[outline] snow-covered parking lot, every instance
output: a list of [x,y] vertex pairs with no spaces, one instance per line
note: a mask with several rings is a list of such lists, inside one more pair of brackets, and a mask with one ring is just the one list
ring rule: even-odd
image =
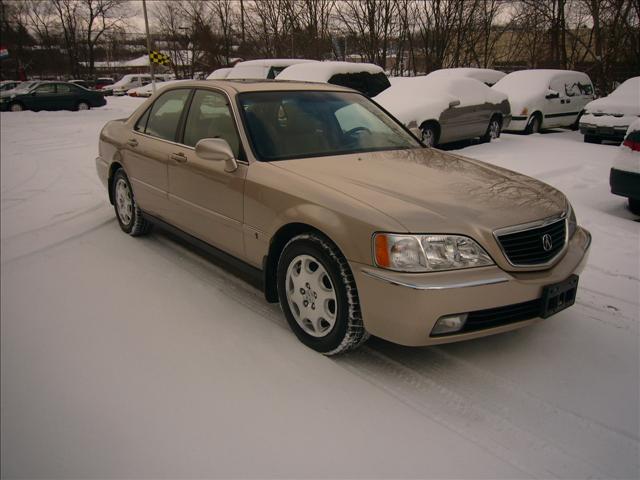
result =
[[622,198],[609,194],[608,177],[616,146],[583,144],[580,133],[561,130],[529,136],[504,134],[497,142],[463,147],[458,153],[528,174],[563,190],[574,205],[579,221],[594,235],[591,256],[582,277],[576,305],[532,327],[474,341],[429,348],[407,348],[373,339],[356,353],[328,359],[303,346],[289,330],[278,306],[265,303],[259,290],[160,231],[139,239],[122,234],[94,168],[99,130],[107,120],[127,116],[142,100],[110,97],[106,107],[82,112],[2,113],[1,120],[1,449],[2,477],[96,478],[283,477],[400,478],[639,478],[639,403],[640,226]]

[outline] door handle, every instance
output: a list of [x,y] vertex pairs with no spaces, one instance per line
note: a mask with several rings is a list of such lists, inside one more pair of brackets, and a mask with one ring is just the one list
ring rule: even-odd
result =
[[138,141],[134,138],[130,138],[132,139],[127,140],[127,144],[132,147],[136,147],[138,145]]
[[175,161],[179,163],[184,163],[187,161],[187,157],[183,154],[185,153],[177,152],[179,153],[174,153],[170,154],[170,158]]

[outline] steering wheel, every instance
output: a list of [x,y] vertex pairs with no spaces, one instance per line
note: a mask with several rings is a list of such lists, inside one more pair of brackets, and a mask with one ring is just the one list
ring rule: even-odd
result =
[[361,131],[365,131],[371,134],[371,130],[366,127],[362,126],[358,126],[358,127],[353,128],[344,133],[346,134],[344,135],[352,136],[352,135]]

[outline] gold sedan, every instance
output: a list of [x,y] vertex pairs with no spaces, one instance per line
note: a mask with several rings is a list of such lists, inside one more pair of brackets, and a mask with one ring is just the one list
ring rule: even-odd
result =
[[356,347],[372,334],[404,345],[420,346],[468,339],[519,328],[563,310],[574,303],[579,275],[586,262],[591,235],[579,225],[565,195],[540,181],[497,167],[425,147],[408,130],[372,101],[351,90],[335,86],[297,82],[189,81],[167,87],[139,107],[129,118],[110,122],[101,130],[97,171],[108,192],[122,230],[134,237],[148,232],[152,225],[160,225],[260,279],[267,301],[279,302],[294,333],[307,346],[330,356]]

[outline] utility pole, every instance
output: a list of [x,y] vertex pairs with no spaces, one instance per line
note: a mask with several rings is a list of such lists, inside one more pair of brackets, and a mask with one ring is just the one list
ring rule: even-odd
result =
[[145,25],[146,36],[147,44],[148,56],[150,67],[150,71],[152,82],[152,91],[154,95],[156,93],[155,70],[154,62],[151,59],[151,51],[152,53],[151,44],[151,40],[149,31],[148,18],[146,4],[146,0],[142,0],[143,9]]

